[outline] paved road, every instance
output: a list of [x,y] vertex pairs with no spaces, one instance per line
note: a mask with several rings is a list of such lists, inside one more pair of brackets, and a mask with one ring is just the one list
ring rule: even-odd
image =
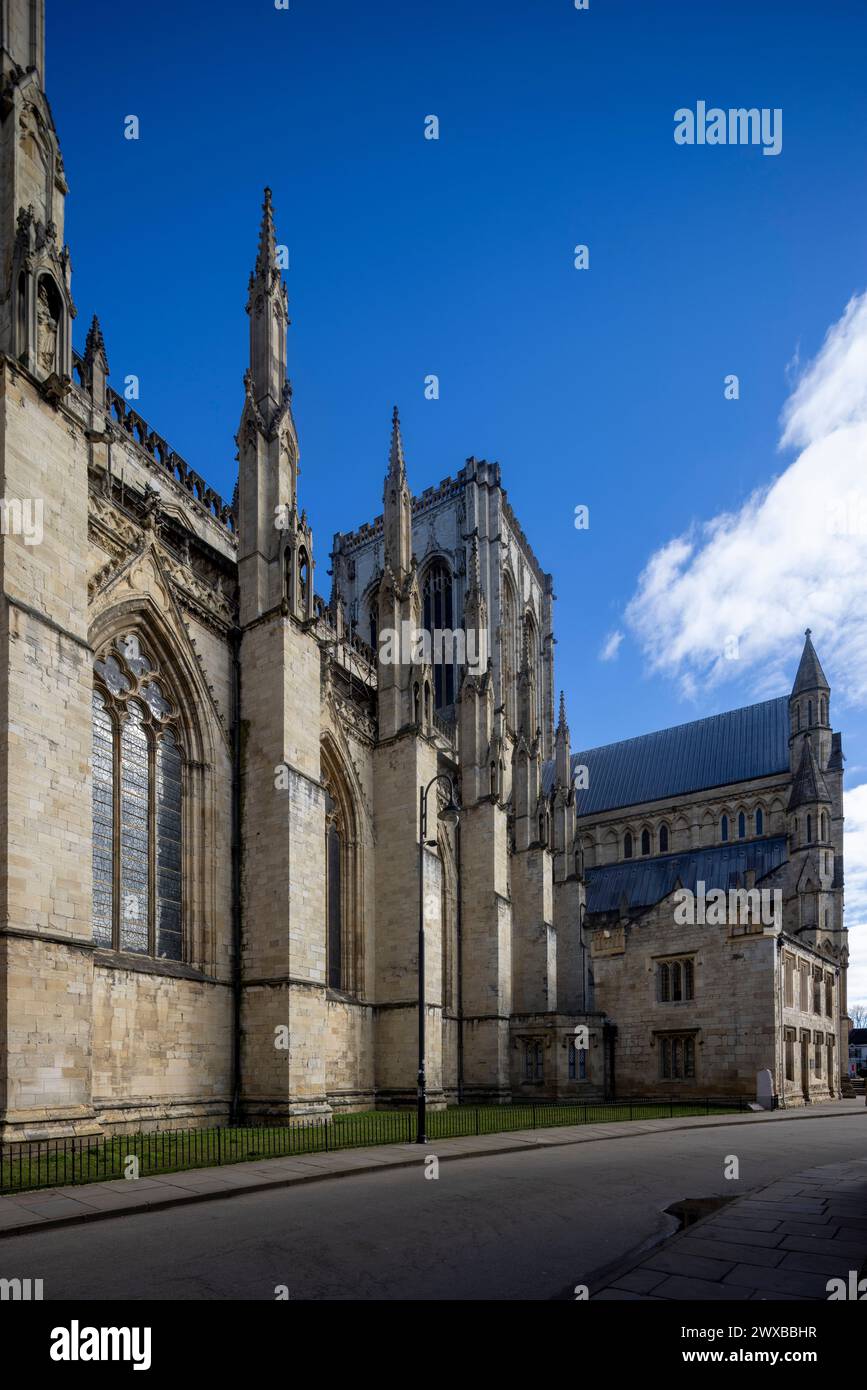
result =
[[[866,1156],[867,1116],[831,1118],[663,1133],[441,1164],[438,1180],[425,1179],[420,1170],[391,1170],[92,1223],[0,1241],[0,1277],[43,1277],[45,1299],[273,1300],[277,1285],[287,1285],[291,1299],[546,1299],[568,1297],[576,1282],[599,1288],[605,1268],[677,1228],[663,1209],[682,1198],[738,1195],[813,1165]],[[739,1159],[739,1181],[724,1179],[724,1164],[731,1154]]]

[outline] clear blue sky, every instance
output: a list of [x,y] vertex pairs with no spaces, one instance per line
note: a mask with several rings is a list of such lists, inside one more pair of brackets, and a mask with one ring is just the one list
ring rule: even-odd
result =
[[[392,403],[400,404],[411,484],[417,491],[457,470],[469,454],[500,461],[513,506],[557,591],[558,681],[567,691],[574,746],[590,746],[750,701],[755,689],[734,667],[731,681],[686,702],[668,677],[647,677],[644,655],[628,635],[615,662],[597,659],[651,553],[690,524],[735,508],[786,464],[776,447],[790,359],[812,357],[852,294],[867,287],[867,181],[865,175],[867,9],[862,0],[726,0],[593,0],[585,13],[568,0],[294,1],[282,12],[269,0],[48,3],[47,82],[71,187],[66,209],[80,350],[93,311],[101,316],[115,388],[129,372],[141,378],[140,413],[226,497],[231,497],[247,344],[246,285],[254,256],[263,184],[272,185],[280,240],[290,247],[290,367],[302,457],[301,495],[315,529],[318,591],[327,593],[330,540],[380,511]],[[755,148],[678,148],[672,138],[674,110],[697,102],[784,109],[783,152],[773,159]],[[861,711],[845,714],[849,753],[867,763]],[[438,143],[423,139],[423,118],[434,112],[442,124]],[[573,269],[572,246],[590,245],[590,271]],[[741,400],[724,401],[723,376],[740,375]],[[575,504],[591,506],[590,532],[574,530]],[[140,117],[141,140],[122,138],[126,115]],[[426,374],[440,376],[441,399],[424,400]]]

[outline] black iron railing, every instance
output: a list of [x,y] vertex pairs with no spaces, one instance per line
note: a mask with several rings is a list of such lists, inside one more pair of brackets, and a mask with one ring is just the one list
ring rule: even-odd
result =
[[[408,1110],[346,1114],[289,1121],[285,1124],[161,1131],[135,1134],[84,1136],[0,1144],[0,1193],[5,1194],[34,1189],[109,1180],[153,1176],[158,1173],[378,1145],[415,1142],[416,1112]],[[427,1112],[429,1141],[570,1125],[695,1116],[747,1110],[749,1103],[744,1097],[700,1098],[685,1096],[604,1101],[541,1101],[498,1106],[461,1106]]]

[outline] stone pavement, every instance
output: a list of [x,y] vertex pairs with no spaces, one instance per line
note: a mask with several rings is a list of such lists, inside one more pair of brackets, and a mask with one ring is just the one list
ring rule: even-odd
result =
[[[867,1106],[860,1100],[846,1100],[794,1110],[569,1126],[441,1140],[422,1146],[399,1144],[281,1158],[189,1170],[157,1176],[66,1186],[0,1197],[0,1237],[93,1220],[221,1198],[232,1195],[391,1168],[402,1168],[419,1164],[432,1154],[445,1161],[551,1147],[630,1138],[638,1134],[744,1125],[822,1122],[821,1118],[848,1116],[867,1122]],[[628,1289],[611,1296],[628,1296]]]
[[829,1299],[828,1280],[837,1277],[850,1286],[850,1271],[858,1279],[867,1275],[867,1159],[814,1167],[784,1181],[775,1182],[730,1203],[659,1246],[652,1254],[624,1270],[590,1300],[723,1301],[779,1300],[822,1301]]

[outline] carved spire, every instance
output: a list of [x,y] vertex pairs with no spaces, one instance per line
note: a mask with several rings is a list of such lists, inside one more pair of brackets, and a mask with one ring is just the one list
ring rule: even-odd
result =
[[809,733],[803,741],[800,764],[792,786],[788,806],[790,812],[804,805],[823,803],[831,803],[832,799],[826,782],[816,760]]
[[270,188],[265,188],[262,216],[255,267],[250,277],[247,310],[250,320],[250,372],[252,397],[268,425],[288,401],[286,335],[289,324],[287,291],[277,261],[277,248]]
[[85,346],[85,361],[90,363],[100,356],[106,373],[108,373],[108,364],[103,334],[97,315],[94,313],[91,325],[87,334]]
[[264,200],[262,206],[262,218],[259,239],[259,244],[254,276],[264,282],[269,281],[272,271],[276,269],[276,242],[271,189],[267,186],[264,190]]
[[805,632],[805,641],[792,692],[793,697],[809,691],[821,691],[830,692],[830,687],[820,663],[811,639],[811,629],[807,628]]
[[389,480],[395,479],[400,483],[406,482],[406,472],[404,454],[400,426],[398,407],[395,405],[393,409],[392,428],[389,457],[389,470],[388,474]]
[[110,375],[103,335],[98,318],[94,315],[86,338],[84,360],[84,375],[93,400],[94,406],[98,409],[104,409],[106,397],[106,378]]
[[244,380],[245,398],[237,440],[239,448],[238,551],[242,626],[282,604],[283,611],[302,623],[313,617],[313,537],[303,512],[299,516],[298,479],[299,449],[292,411],[291,388],[286,373],[287,362],[288,296],[280,269],[270,188],[265,188],[255,267],[250,277],[247,309],[250,325],[250,361]]
[[561,690],[559,710],[559,718],[555,738],[555,780],[558,787],[568,788],[570,784],[571,760],[570,733],[566,715],[565,696]]
[[396,578],[407,577],[412,567],[412,502],[408,484],[398,411],[396,405],[393,412],[388,471],[385,481],[383,501],[384,505],[384,567],[390,569]]

